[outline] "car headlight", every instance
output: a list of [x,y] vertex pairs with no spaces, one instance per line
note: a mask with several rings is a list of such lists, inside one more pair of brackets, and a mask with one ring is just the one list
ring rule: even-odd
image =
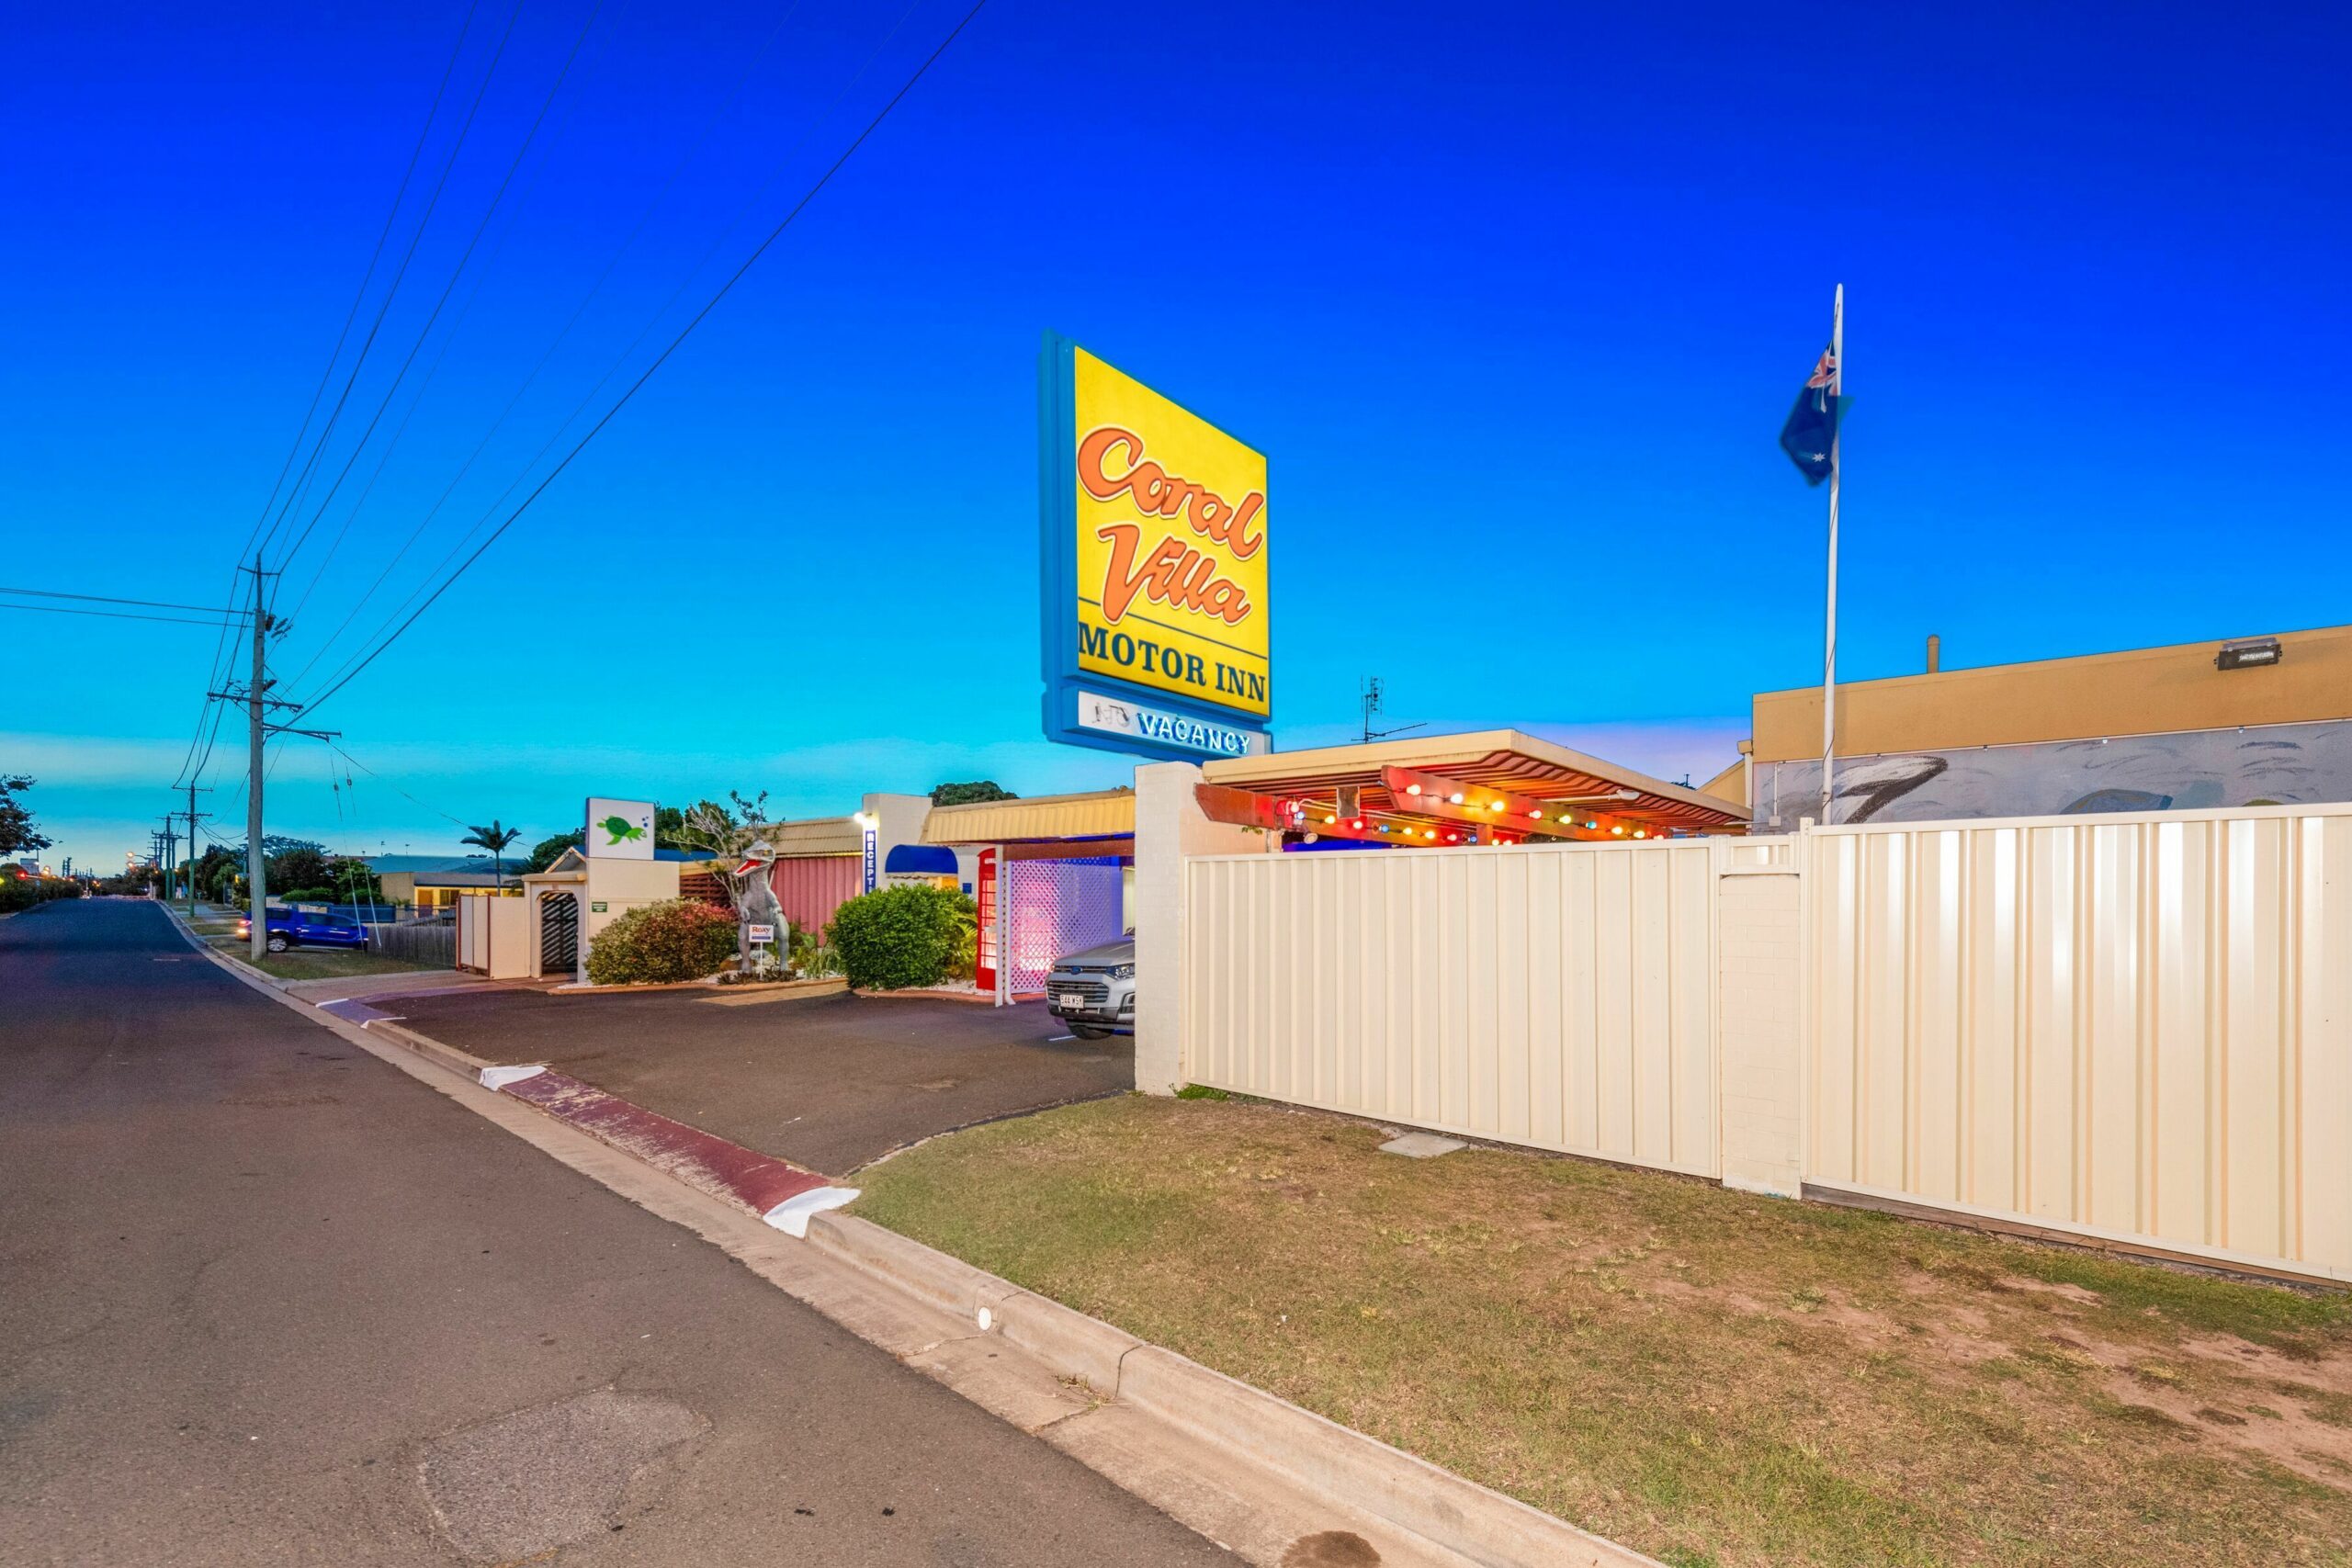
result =
[[1115,966],[1109,973],[1114,979],[1132,979],[1136,972],[1136,965],[1132,962]]

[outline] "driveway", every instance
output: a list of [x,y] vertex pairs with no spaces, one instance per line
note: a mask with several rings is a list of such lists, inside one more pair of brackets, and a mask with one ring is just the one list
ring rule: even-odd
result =
[[546,1064],[624,1099],[740,1144],[834,1176],[844,1176],[895,1150],[962,1126],[1133,1088],[1132,1040],[1076,1041],[1037,1001],[1002,1009],[930,998],[846,995],[767,999],[759,994],[680,989],[610,995],[511,990],[388,998],[377,1005],[411,1029],[492,1062]]

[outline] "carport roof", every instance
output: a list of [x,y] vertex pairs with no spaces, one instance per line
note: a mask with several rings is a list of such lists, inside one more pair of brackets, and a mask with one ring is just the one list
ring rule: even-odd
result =
[[1606,806],[1609,813],[1666,827],[1693,830],[1743,827],[1749,818],[1736,805],[1693,788],[1666,783],[1628,768],[1513,730],[1499,729],[1209,761],[1202,766],[1204,782],[1269,795],[1329,799],[1343,785],[1361,789],[1363,809],[1370,811],[1391,805],[1383,770],[1399,767],[1547,801],[1634,792]]
[[1135,830],[1135,795],[1129,788],[1105,791],[933,807],[927,815],[922,840],[929,844],[976,845],[1131,838]]

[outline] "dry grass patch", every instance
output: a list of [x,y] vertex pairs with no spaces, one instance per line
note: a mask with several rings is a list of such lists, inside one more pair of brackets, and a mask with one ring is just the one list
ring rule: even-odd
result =
[[867,1171],[856,1213],[1683,1568],[1739,1564],[2352,1564],[2352,1302],[1928,1226],[1867,1213],[1758,1199],[1670,1176],[1483,1148],[1420,1163],[1376,1154],[1380,1133],[1354,1122],[1261,1105],[1125,1098],[975,1129],[927,1144]]

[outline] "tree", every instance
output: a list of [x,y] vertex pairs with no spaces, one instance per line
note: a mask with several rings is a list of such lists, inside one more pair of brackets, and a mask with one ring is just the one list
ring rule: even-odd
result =
[[716,858],[710,869],[718,877],[730,908],[741,908],[741,896],[752,875],[765,875],[764,870],[744,874],[739,868],[746,854],[762,837],[767,792],[748,799],[736,791],[729,791],[735,811],[710,800],[702,801],[684,812],[676,847],[709,851]]
[[269,889],[276,894],[300,890],[307,892],[327,886],[330,879],[328,862],[319,849],[304,843],[299,844],[269,859],[266,867]]
[[489,824],[471,827],[469,835],[459,840],[459,843],[478,846],[490,851],[493,856],[495,886],[503,886],[503,857],[504,851],[522,836],[519,829],[504,828],[497,818]]
[[51,846],[53,840],[35,830],[31,814],[16,797],[17,794],[33,786],[36,780],[25,775],[0,775],[0,853],[10,854],[39,851]]
[[327,861],[328,884],[341,898],[354,904],[379,902],[383,897],[379,878],[362,856],[335,856]]
[[990,779],[963,783],[944,783],[934,787],[930,796],[933,806],[943,807],[976,803],[1018,799],[1017,795],[1002,788]]
[[576,829],[567,833],[553,835],[544,839],[535,845],[527,858],[518,864],[518,874],[532,874],[545,870],[568,849],[580,848],[584,845],[584,830]]

